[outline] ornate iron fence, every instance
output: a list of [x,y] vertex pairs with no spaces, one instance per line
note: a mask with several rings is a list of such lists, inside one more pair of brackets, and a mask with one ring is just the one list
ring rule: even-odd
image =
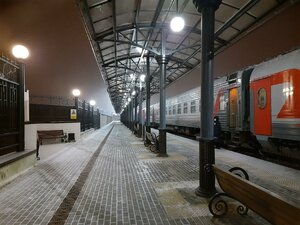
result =
[[24,151],[24,85],[23,81],[24,77],[24,67],[16,64],[16,63],[11,61],[4,57],[0,57],[0,155],[2,155],[16,151]]
[[[36,123],[41,122],[72,122],[76,121],[80,122],[81,130],[84,131],[93,128],[97,129],[100,128],[100,113],[98,109],[96,110],[88,103],[86,101],[76,98],[70,98],[58,96],[37,96],[35,95],[30,97],[30,122]],[[72,117],[71,110],[76,110],[76,114],[75,117]]]

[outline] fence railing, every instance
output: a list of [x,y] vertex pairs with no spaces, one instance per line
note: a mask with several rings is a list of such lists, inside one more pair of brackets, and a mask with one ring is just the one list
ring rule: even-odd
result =
[[24,68],[20,65],[13,62],[6,58],[1,56],[0,59],[0,156],[6,154],[16,151],[24,151],[24,86],[23,82],[24,78]]
[[96,109],[87,102],[78,98],[69,98],[57,96],[37,96],[35,95],[30,97],[30,122],[36,123],[55,122],[80,122],[81,131],[84,131],[93,128],[97,129],[100,128],[100,113],[99,109]]

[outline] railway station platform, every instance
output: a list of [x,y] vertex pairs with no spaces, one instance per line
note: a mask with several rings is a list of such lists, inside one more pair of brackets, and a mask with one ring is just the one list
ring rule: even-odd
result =
[[[208,199],[197,197],[193,192],[199,184],[198,175],[199,171],[198,164],[199,151],[198,142],[169,134],[167,134],[167,150],[170,157],[160,158],[145,148],[141,139],[135,137],[132,132],[119,122],[114,122],[96,131],[85,135],[80,140],[74,143],[43,145],[40,149],[41,160],[37,162],[36,166],[0,189],[0,225],[24,224],[71,224],[144,225],[148,224],[159,225],[187,224],[220,225],[232,224],[265,225],[270,224],[252,211],[244,217],[234,213],[222,218],[213,218],[208,209]],[[220,167],[227,168],[238,166],[244,168],[249,174],[251,181],[289,199],[299,205],[300,200],[300,171],[292,169],[223,149],[216,149],[216,162]]]

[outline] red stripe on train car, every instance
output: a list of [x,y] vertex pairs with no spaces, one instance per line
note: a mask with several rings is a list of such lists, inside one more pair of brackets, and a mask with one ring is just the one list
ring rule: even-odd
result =
[[[277,115],[277,118],[283,118],[296,119],[294,118],[300,119],[300,70],[296,69],[290,69],[275,74],[272,76],[271,83],[273,85],[284,83],[288,83],[287,87],[283,87],[282,95],[286,95],[287,98],[280,111]],[[274,101],[276,101],[275,98]]]

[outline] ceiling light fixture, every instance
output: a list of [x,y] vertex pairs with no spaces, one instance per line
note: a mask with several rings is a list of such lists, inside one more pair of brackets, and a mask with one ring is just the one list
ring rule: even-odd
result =
[[145,74],[141,74],[140,76],[140,80],[141,82],[145,82],[146,75]]
[[172,31],[177,32],[178,32],[182,31],[185,26],[185,22],[183,18],[180,15],[179,17],[178,8],[178,0],[176,2],[176,16],[173,18],[172,19],[170,23],[170,28],[171,26]]

